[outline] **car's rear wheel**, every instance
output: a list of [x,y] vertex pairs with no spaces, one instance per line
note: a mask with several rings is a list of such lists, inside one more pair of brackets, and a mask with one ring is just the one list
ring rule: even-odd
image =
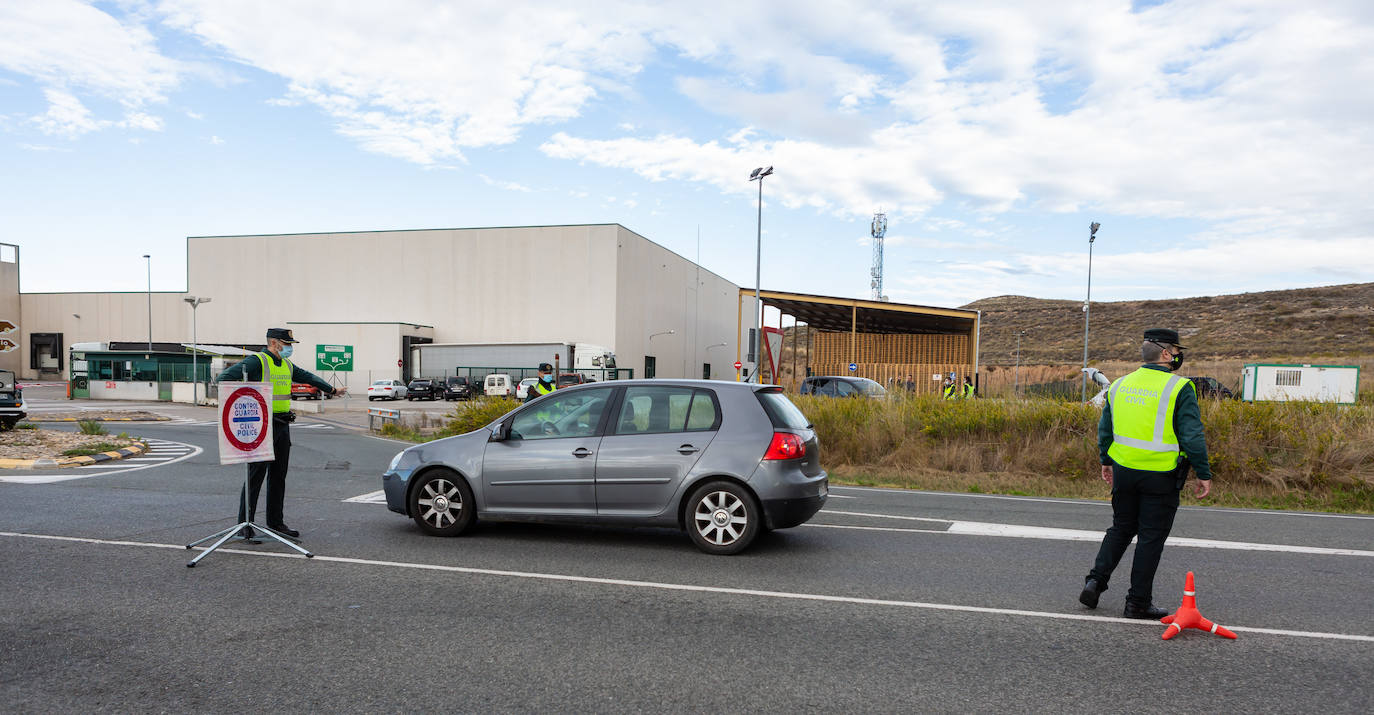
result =
[[423,474],[412,489],[410,511],[415,522],[427,534],[439,536],[457,536],[470,527],[475,522],[475,507],[471,489],[460,475],[446,469],[438,469]]
[[704,552],[719,555],[736,554],[748,547],[759,533],[762,520],[762,513],[753,497],[746,489],[732,482],[716,481],[705,484],[693,491],[688,501],[687,530],[695,545]]

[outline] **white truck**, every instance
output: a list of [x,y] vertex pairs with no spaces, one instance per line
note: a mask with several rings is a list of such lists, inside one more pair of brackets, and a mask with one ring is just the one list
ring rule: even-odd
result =
[[474,371],[470,377],[479,378],[492,373],[509,373],[518,381],[516,374],[519,370],[533,370],[541,363],[556,364],[561,373],[578,372],[588,379],[603,380],[614,374],[603,371],[616,369],[616,356],[609,348],[589,343],[571,342],[542,343],[423,344],[411,347],[411,372],[418,377],[442,377],[455,374],[456,367],[468,368]]

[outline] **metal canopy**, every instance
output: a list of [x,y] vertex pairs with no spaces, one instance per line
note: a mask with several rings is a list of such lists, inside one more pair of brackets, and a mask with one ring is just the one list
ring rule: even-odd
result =
[[[797,321],[823,331],[887,334],[968,334],[975,331],[979,312],[972,310],[940,308],[925,306],[774,291],[760,291],[761,303],[794,317]],[[752,290],[741,289],[741,294],[752,298]]]

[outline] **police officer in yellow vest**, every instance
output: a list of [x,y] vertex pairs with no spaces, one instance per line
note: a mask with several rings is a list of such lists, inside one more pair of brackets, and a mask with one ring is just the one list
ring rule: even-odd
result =
[[974,399],[976,389],[973,383],[971,376],[964,376],[963,395],[963,399]]
[[[266,332],[267,350],[248,357],[220,373],[216,381],[235,380],[253,382],[271,382],[273,387],[273,461],[248,463],[248,495],[241,495],[239,502],[239,522],[252,521],[263,481],[267,478],[267,527],[289,537],[298,537],[300,533],[284,524],[283,513],[285,479],[288,469],[291,443],[289,425],[296,418],[291,409],[290,393],[292,382],[313,385],[326,394],[338,396],[346,393],[346,387],[336,388],[317,376],[294,365],[289,360],[296,341],[289,329],[271,328]],[[255,534],[247,533],[240,536],[251,539]],[[243,513],[246,500],[248,513]]]
[[538,368],[538,372],[539,380],[528,388],[525,402],[529,402],[552,392],[556,390],[557,388],[553,373],[554,369],[552,365],[548,363],[541,363]]
[[1093,609],[1133,537],[1138,537],[1123,617],[1159,620],[1169,612],[1152,605],[1152,584],[1166,538],[1170,532],[1190,464],[1197,474],[1196,496],[1201,499],[1209,494],[1211,475],[1197,396],[1191,381],[1173,374],[1184,361],[1177,331],[1167,329],[1145,330],[1141,353],[1145,365],[1111,384],[1098,428],[1102,479],[1112,486],[1113,523],[1106,533],[1078,600]]

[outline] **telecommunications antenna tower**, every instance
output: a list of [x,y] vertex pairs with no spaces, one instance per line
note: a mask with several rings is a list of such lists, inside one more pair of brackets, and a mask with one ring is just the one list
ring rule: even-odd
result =
[[871,231],[873,250],[871,277],[872,299],[879,301],[888,301],[887,297],[883,295],[883,263],[884,239],[887,228],[887,220],[885,214],[880,210],[874,217],[871,224]]

